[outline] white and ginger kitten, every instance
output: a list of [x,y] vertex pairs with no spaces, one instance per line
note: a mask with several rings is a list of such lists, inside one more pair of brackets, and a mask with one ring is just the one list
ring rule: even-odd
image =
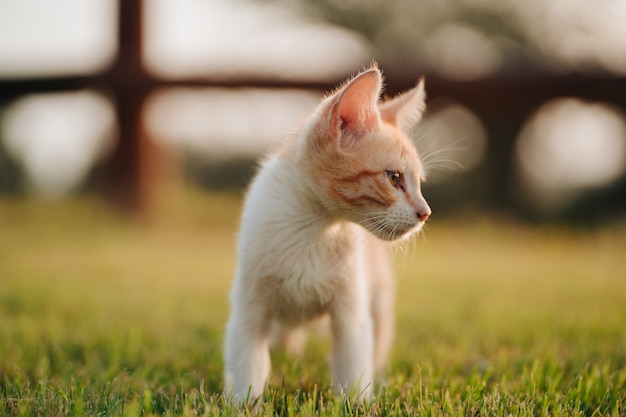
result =
[[237,269],[231,296],[232,309],[225,336],[225,392],[239,403],[260,397],[270,373],[269,349],[272,332],[278,325],[287,336],[318,317],[329,316],[333,343],[331,363],[333,385],[338,392],[349,392],[369,398],[373,389],[374,375],[384,370],[392,342],[394,285],[388,250],[388,242],[404,239],[418,231],[432,212],[420,191],[422,168],[416,149],[408,136],[411,128],[420,119],[425,108],[425,96],[423,79],[414,89],[379,104],[383,77],[375,64],[324,99],[299,134],[266,159],[249,189],[243,210],[239,237]]

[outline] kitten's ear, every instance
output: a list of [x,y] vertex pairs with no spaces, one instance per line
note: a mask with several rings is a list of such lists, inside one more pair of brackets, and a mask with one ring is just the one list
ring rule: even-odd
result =
[[341,140],[350,137],[354,137],[354,133],[360,133],[371,130],[379,126],[380,122],[380,117],[378,107],[378,100],[382,86],[382,78],[381,74],[377,68],[373,68],[360,74],[346,84],[336,95],[333,99],[329,110],[331,112],[329,121],[331,129],[339,137],[341,146],[347,145]]
[[390,124],[395,125],[405,133],[409,133],[411,129],[421,118],[426,107],[425,102],[426,96],[423,77],[421,78],[417,86],[410,90],[399,95],[392,99],[387,101],[380,105],[380,113],[383,120]]

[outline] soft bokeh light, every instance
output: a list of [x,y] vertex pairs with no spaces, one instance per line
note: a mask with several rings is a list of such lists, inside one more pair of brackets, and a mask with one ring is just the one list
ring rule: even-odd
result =
[[513,13],[531,42],[542,54],[541,62],[545,65],[562,70],[583,69],[594,70],[598,68],[618,74],[626,74],[626,2],[619,0],[605,0],[600,3],[583,0],[573,0],[546,2],[542,0],[532,0],[524,2],[512,2]]
[[54,0],[1,0],[0,5],[0,78],[20,78],[42,76],[92,73],[104,69],[112,60],[116,50],[116,28],[117,2],[108,0]]
[[106,155],[111,148],[115,137],[115,117],[110,103],[101,95],[88,91],[73,93],[35,94],[21,98],[9,106],[3,115],[2,123],[5,145],[10,154],[23,165],[34,188],[44,196],[53,197],[60,197],[71,191],[82,181],[94,162]]
[[[470,80],[501,66],[512,71],[536,69],[563,72],[585,72],[626,74],[626,3],[622,0],[605,0],[598,2],[583,0],[530,0],[526,1],[504,0],[396,0],[392,2],[356,1],[302,0],[326,20],[337,22],[367,36],[372,42],[375,55],[385,57],[398,65],[417,65],[437,71],[453,79],[463,76],[466,65]],[[293,0],[282,0],[283,4],[292,4]]]
[[317,80],[341,77],[371,60],[366,42],[353,32],[328,24],[310,22],[293,7],[272,3],[260,3],[247,1],[217,0],[210,1],[194,0],[150,0],[145,3],[146,14],[145,23],[145,58],[148,68],[154,73],[166,78],[199,77],[229,78],[234,76],[256,78],[266,77],[287,79],[291,78]]
[[164,144],[177,147],[215,159],[223,159],[236,156],[255,157],[277,143],[291,132],[297,131],[303,124],[307,116],[319,102],[322,93],[294,90],[237,89],[233,90],[208,88],[210,89],[170,89],[162,90],[152,95],[147,104],[146,113],[147,126],[152,137]]
[[447,179],[452,175],[471,170],[481,164],[484,160],[487,148],[487,137],[485,129],[481,121],[472,111],[460,104],[449,100],[441,99],[429,104],[429,108],[424,118],[417,127],[414,134],[415,139],[426,173],[429,182],[439,182]]
[[575,99],[558,99],[545,104],[528,122],[521,132],[517,142],[517,160],[520,174],[525,183],[537,195],[541,195],[536,204],[543,204],[557,208],[566,204],[572,192],[585,188],[606,186],[626,171],[626,123],[622,114],[612,107],[599,103],[590,103]]
[[437,29],[426,41],[426,55],[436,71],[447,78],[462,81],[468,81],[490,75],[500,68],[501,62],[500,52],[493,41],[477,30],[467,26],[455,24],[446,24]]

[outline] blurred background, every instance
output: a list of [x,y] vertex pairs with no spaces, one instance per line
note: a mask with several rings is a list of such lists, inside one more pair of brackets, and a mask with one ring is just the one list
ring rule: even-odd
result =
[[412,87],[420,76],[425,74],[429,106],[425,119],[413,133],[429,175],[423,190],[436,215],[465,216],[469,213],[495,213],[532,221],[552,221],[592,225],[625,218],[626,200],[626,3],[619,0],[504,1],[500,0],[345,0],[177,0],[124,1],[102,0],[3,0],[0,4],[0,199],[23,198],[54,200],[90,193],[127,212],[141,214],[159,199],[154,196],[168,184],[193,185],[206,190],[243,190],[255,171],[254,160],[290,133],[297,131],[325,93],[375,59],[386,74],[388,96]]

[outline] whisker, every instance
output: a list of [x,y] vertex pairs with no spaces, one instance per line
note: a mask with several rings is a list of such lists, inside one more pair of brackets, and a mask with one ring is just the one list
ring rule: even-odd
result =
[[452,169],[457,168],[463,170],[464,166],[459,162],[455,160],[451,159],[441,159],[435,162],[424,163],[424,169],[427,171],[434,168],[443,169]]
[[[469,149],[467,146],[456,146],[461,143],[466,139],[462,137],[457,140],[444,146],[432,151],[428,151],[424,150],[424,157],[427,158],[445,151],[461,151]],[[430,147],[434,147],[438,143],[433,142]]]
[[[413,130],[411,136],[415,145],[419,145],[421,141],[430,136],[436,129],[440,127],[440,122],[432,122],[430,123],[418,124]],[[423,129],[423,132],[419,131]]]
[[428,150],[421,158],[421,159],[425,172],[433,169],[450,170],[457,169],[464,170],[464,166],[458,161],[452,158],[449,154],[468,149],[464,146],[456,146],[463,141],[463,137],[458,140],[438,149]]

